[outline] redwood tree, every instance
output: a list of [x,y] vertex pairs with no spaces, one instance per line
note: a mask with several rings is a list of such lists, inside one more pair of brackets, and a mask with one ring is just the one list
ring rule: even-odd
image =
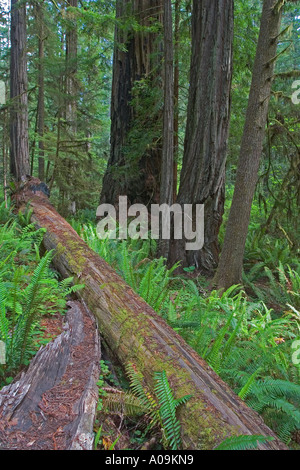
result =
[[[111,103],[111,150],[106,172],[104,176],[101,197],[101,203],[117,204],[119,195],[127,195],[130,203],[141,203],[147,205],[153,202],[159,203],[159,181],[161,166],[162,145],[161,141],[162,123],[162,89],[161,85],[162,47],[161,27],[163,6],[161,0],[143,0],[137,1],[117,0],[116,7],[117,22],[115,32],[115,44],[113,66],[113,77]],[[133,19],[128,27],[128,17]]]
[[38,28],[38,55],[39,59],[38,68],[38,111],[38,122],[37,128],[39,139],[39,147],[38,170],[39,180],[44,181],[45,172],[44,149],[44,143],[43,139],[44,135],[45,107],[45,84],[44,61],[45,52],[44,51],[45,42],[44,13],[44,0],[42,0],[35,3],[37,24]]
[[195,266],[200,270],[211,272],[217,266],[219,251],[218,234],[222,219],[224,204],[225,174],[225,168],[230,111],[230,93],[232,73],[233,13],[233,0],[194,0],[192,16],[192,50],[190,74],[190,83],[186,130],[182,168],[177,203],[182,205],[187,204],[205,204],[205,237],[203,249],[196,251],[186,251],[185,247],[186,239],[172,240],[169,259],[171,264],[179,260],[183,262],[183,266]]
[[23,176],[30,173],[28,134],[28,109],[27,86],[27,62],[26,39],[26,3],[15,0],[11,0],[11,31],[10,35],[11,45],[10,68],[10,97],[11,101],[10,116],[10,164],[12,176],[19,182]]
[[263,146],[275,61],[282,14],[283,1],[273,0],[264,0],[261,20],[260,31],[252,76],[252,80],[244,129],[240,150],[234,194],[228,220],[224,242],[219,265],[213,283],[219,288],[226,288],[242,281],[243,256],[250,218],[251,208],[258,176],[259,165]]
[[[160,204],[172,205],[174,197],[174,109],[174,86],[173,53],[173,36],[172,13],[172,5],[171,0],[165,0],[164,3],[164,100],[163,123],[163,140],[160,185]],[[160,237],[160,241],[158,245],[158,256],[168,257],[169,247],[169,240],[162,240],[162,231]]]

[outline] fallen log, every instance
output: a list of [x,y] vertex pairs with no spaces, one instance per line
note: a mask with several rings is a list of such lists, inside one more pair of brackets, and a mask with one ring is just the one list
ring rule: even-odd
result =
[[0,450],[92,450],[94,437],[93,428],[98,398],[97,382],[100,372],[100,346],[98,329],[94,318],[80,302],[69,302],[70,309],[67,313],[64,331],[50,343],[40,349],[31,362],[27,371],[22,373],[20,379],[7,386],[3,387],[0,392]]
[[266,425],[258,414],[247,406],[186,343],[160,316],[124,282],[108,264],[89,248],[68,223],[57,212],[43,194],[34,194],[26,187],[18,197],[19,203],[29,203],[33,211],[31,220],[38,227],[44,227],[47,231],[44,238],[44,245],[47,250],[55,249],[54,266],[64,277],[73,276],[77,282],[86,286],[79,294],[96,318],[99,326],[101,340],[119,362],[123,366],[132,361],[143,374],[146,382],[151,388],[155,371],[165,370],[167,377],[176,397],[179,398],[188,394],[193,398],[179,410],[179,417],[181,425],[183,448],[190,450],[196,449],[209,450],[214,448],[227,437],[235,435],[258,435],[271,436],[275,440],[259,445],[262,450],[283,450],[287,448]]

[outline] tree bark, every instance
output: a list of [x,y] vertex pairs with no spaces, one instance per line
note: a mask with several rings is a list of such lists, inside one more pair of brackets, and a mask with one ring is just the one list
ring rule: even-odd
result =
[[[70,136],[70,140],[74,140],[74,135],[76,135],[77,127],[77,109],[76,102],[77,88],[76,84],[77,62],[78,35],[76,22],[73,17],[73,12],[67,12],[69,23],[66,32],[66,118],[68,131]],[[78,4],[78,0],[67,0],[67,7],[77,8]]]
[[44,120],[45,116],[44,89],[45,89],[44,82],[44,41],[45,43],[44,34],[44,15],[43,10],[44,6],[42,1],[42,3],[37,2],[35,6],[36,8],[36,17],[38,25],[39,30],[38,45],[39,52],[38,75],[38,115],[37,130],[39,138],[39,142],[38,147],[39,147],[38,170],[38,176],[41,181],[44,181],[45,177],[44,145],[43,136],[44,138]]
[[[172,5],[171,0],[165,0],[164,5],[164,100],[163,123],[163,138],[162,157],[160,183],[160,204],[172,205],[174,196],[173,188],[174,180],[174,86],[173,53],[173,33],[172,10]],[[158,247],[158,257],[162,256],[167,259],[169,253],[170,241],[161,238],[161,232]]]
[[[67,0],[66,5],[66,9],[68,21],[66,31],[66,70],[65,85],[66,107],[65,111],[66,121],[66,137],[69,144],[69,148],[76,144],[77,124],[77,81],[76,77],[77,71],[77,59],[78,39],[77,22],[73,12],[67,9],[70,7],[73,8],[78,8],[78,0]],[[62,201],[62,208],[64,205],[64,198],[66,197],[68,201],[68,206],[64,209],[66,212],[75,215],[77,207],[76,196],[77,191],[76,182],[78,180],[77,173],[79,171],[77,161],[74,159],[66,158],[64,163],[69,172],[69,187],[67,191],[61,188]],[[73,154],[76,158],[76,150],[73,149]]]
[[261,445],[260,449],[282,449],[286,448],[255,412],[246,406],[212,370],[159,315],[124,282],[108,264],[92,251],[71,227],[40,194],[30,192],[30,183],[18,196],[19,206],[22,201],[24,205],[30,201],[30,205],[33,210],[32,221],[36,226],[46,228],[44,243],[46,250],[55,249],[54,266],[64,276],[73,276],[75,280],[85,285],[84,289],[79,291],[79,295],[97,319],[102,342],[123,367],[131,361],[144,376],[148,386],[153,387],[154,372],[164,370],[177,399],[189,393],[192,397],[185,406],[180,409],[179,417],[182,431],[183,449],[212,449],[228,436],[243,434],[258,434],[268,436],[273,436],[275,440]]
[[10,116],[10,166],[13,177],[19,182],[23,176],[30,173],[29,149],[28,138],[28,109],[27,86],[27,65],[26,34],[26,3],[21,3],[17,0],[11,0],[11,36],[10,79],[10,97],[11,101]]
[[202,249],[197,251],[186,251],[184,237],[180,240],[173,240],[171,245],[169,263],[173,264],[178,261],[182,261],[182,266],[195,266],[198,270],[211,274],[218,263],[219,250],[218,235],[224,208],[225,176],[225,169],[230,110],[230,94],[232,71],[233,15],[233,0],[207,0],[201,1],[195,0],[193,4],[192,21],[192,50],[190,74],[190,86],[183,160],[177,203],[182,205],[187,204],[204,204],[205,210],[205,224],[204,245]]
[[173,175],[173,201],[175,204],[177,197],[178,168],[179,142],[179,81],[179,45],[180,35],[179,31],[180,21],[180,12],[181,0],[176,0],[175,4],[174,45],[174,152]]
[[[161,141],[162,130],[161,87],[162,47],[161,33],[155,30],[151,31],[147,29],[154,24],[162,24],[162,2],[158,0],[128,0],[122,1],[118,0],[116,6],[116,15],[121,25],[117,25],[115,31],[115,44],[113,66],[113,76],[111,102],[111,150],[106,172],[104,176],[100,199],[100,203],[108,203],[117,206],[119,196],[127,196],[130,204],[138,203],[146,205],[153,203],[159,203],[159,182],[161,167],[162,150]],[[132,16],[142,28],[138,31],[122,26],[122,21],[126,20],[126,16]],[[138,86],[142,86],[142,92],[137,90]],[[134,128],[135,135],[131,134]],[[147,100],[147,105],[142,104]]]
[[278,37],[280,30],[283,3],[276,0],[265,0],[263,6],[260,29],[255,61],[253,69],[252,80],[244,130],[240,150],[234,194],[227,224],[225,237],[219,264],[213,283],[218,289],[225,289],[234,284],[242,283],[243,257],[250,218],[251,208],[257,181],[261,155],[265,134],[265,130],[276,56]]
[[99,380],[100,346],[99,337],[94,318],[83,305],[78,302],[69,302],[70,309],[67,314],[64,330],[57,338],[40,349],[32,360],[28,369],[18,380],[9,385],[2,388],[0,392],[0,450],[92,450],[92,446],[94,437],[93,428],[98,398],[97,380]]

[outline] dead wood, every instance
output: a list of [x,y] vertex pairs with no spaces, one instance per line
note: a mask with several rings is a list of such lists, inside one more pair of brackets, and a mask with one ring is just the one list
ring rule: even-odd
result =
[[78,302],[69,302],[70,309],[67,314],[63,332],[51,342],[41,348],[31,362],[27,371],[23,372],[19,380],[1,389],[0,394],[0,450],[91,450],[93,442],[93,427],[98,397],[98,391],[96,383],[99,378],[100,356],[100,346],[98,330],[95,320],[88,311],[84,305]]
[[47,250],[55,249],[54,266],[64,276],[74,276],[75,280],[86,286],[78,293],[97,319],[102,340],[122,366],[132,361],[143,374],[148,385],[152,387],[154,372],[165,370],[171,386],[177,399],[189,393],[194,397],[179,411],[184,449],[212,449],[228,436],[250,434],[272,436],[274,440],[261,445],[259,449],[286,449],[286,447],[266,425],[258,414],[248,407],[192,349],[159,315],[125,283],[107,263],[91,250],[66,221],[61,217],[44,196],[31,193],[29,188],[25,188],[18,196],[18,202],[29,203],[33,210],[32,221],[37,227],[43,227],[47,230],[44,240],[44,245]]

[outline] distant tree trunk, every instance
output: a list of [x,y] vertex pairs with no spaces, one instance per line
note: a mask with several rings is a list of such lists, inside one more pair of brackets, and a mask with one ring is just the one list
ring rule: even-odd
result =
[[222,219],[224,203],[225,169],[230,111],[230,94],[232,71],[233,13],[233,0],[195,0],[193,4],[192,21],[192,50],[190,76],[190,86],[184,151],[179,190],[176,203],[183,205],[188,204],[205,204],[205,237],[203,249],[196,251],[186,251],[185,246],[186,239],[172,241],[169,260],[170,264],[181,260],[184,267],[195,265],[197,269],[210,273],[217,266],[219,251],[218,234]]
[[[140,31],[126,29],[121,26],[116,25],[111,106],[111,150],[107,168],[103,181],[103,185],[100,199],[101,203],[109,203],[117,206],[119,195],[127,195],[130,203],[141,203],[147,205],[153,202],[159,203],[159,183],[162,151],[161,146],[162,118],[161,79],[162,47],[159,26],[162,22],[162,11],[163,5],[161,0],[118,1],[116,7],[116,14],[119,21],[127,15],[133,15],[142,27]],[[156,23],[156,29],[150,31],[145,28]],[[142,87],[142,92],[138,92],[137,87]],[[134,128],[135,135],[131,135]]]
[[252,203],[258,176],[259,167],[263,144],[274,69],[278,38],[281,22],[283,2],[276,0],[265,0],[263,6],[260,31],[252,77],[252,81],[244,130],[242,139],[234,194],[227,225],[225,238],[218,268],[213,282],[217,288],[226,288],[242,281],[243,258],[249,223]]
[[[77,62],[78,35],[76,22],[73,18],[73,14],[69,13],[69,25],[67,26],[66,37],[66,62],[67,66],[66,83],[66,93],[67,97],[66,110],[66,119],[69,131],[72,139],[77,130],[76,107],[76,100],[77,88],[76,84]],[[78,4],[78,0],[67,0],[67,7],[72,7],[77,8]]]
[[[68,22],[66,33],[66,79],[65,83],[66,103],[66,135],[68,144],[67,145],[75,157],[76,154],[76,150],[72,149],[72,143],[76,143],[77,125],[77,85],[76,81],[77,67],[77,60],[78,38],[77,23],[73,12],[67,12]],[[76,214],[76,195],[77,191],[76,184],[76,174],[78,170],[76,161],[74,159],[68,158],[65,163],[69,173],[68,184],[69,189],[66,195],[64,190],[61,190],[62,200],[62,206],[64,206],[64,198],[67,197],[68,207],[62,207],[62,211],[67,210],[67,213]],[[78,7],[78,0],[67,0],[66,6],[76,8]]]
[[39,30],[38,45],[39,53],[38,76],[38,119],[37,128],[39,139],[39,148],[38,171],[38,176],[41,181],[44,181],[45,176],[44,147],[43,136],[44,138],[44,117],[45,113],[44,98],[44,23],[43,4],[43,0],[41,3],[36,3],[36,14],[38,25]]
[[11,143],[10,150],[10,162],[11,172],[14,178],[19,181],[23,175],[30,174],[29,150],[28,139],[28,110],[27,87],[27,71],[26,48],[26,6],[25,2],[18,2],[18,0],[11,0],[11,32],[10,36],[11,40],[10,77],[10,97],[11,101],[10,118],[10,139]]
[[[7,176],[8,172],[9,142],[9,119],[8,110],[6,106],[2,111],[2,130],[3,128],[2,137],[2,151],[3,161],[2,159],[3,167],[3,190],[5,205],[7,207],[8,196],[7,191]],[[1,105],[7,103],[7,92],[8,88],[5,82],[3,82],[3,87],[1,91],[3,94],[3,102],[0,102]]]
[[[160,204],[165,204],[172,205],[174,197],[173,187],[174,183],[174,104],[173,49],[173,34],[172,11],[172,5],[171,0],[165,0],[164,3],[164,102],[163,125],[163,138],[162,159],[160,185]],[[158,247],[158,255],[168,258],[169,248],[169,240],[164,240],[160,239]]]
[[179,139],[178,133],[179,131],[179,32],[180,10],[181,0],[175,0],[175,14],[174,37],[174,152],[173,175],[173,202],[176,202],[177,196],[178,168],[178,161]]

